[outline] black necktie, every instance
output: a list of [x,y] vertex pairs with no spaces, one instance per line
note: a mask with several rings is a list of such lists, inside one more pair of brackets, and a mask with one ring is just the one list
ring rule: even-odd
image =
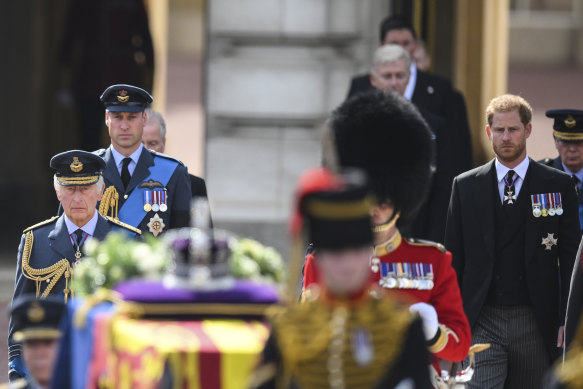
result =
[[580,182],[581,182],[576,175],[573,174],[572,176],[573,182],[574,180],[575,186],[576,194],[579,195],[580,188],[579,187]]
[[132,161],[132,159],[128,157],[123,159],[122,162],[123,163],[121,173],[121,178],[125,189],[128,185],[131,177],[129,171],[128,167],[130,162]]
[[81,247],[83,238],[83,231],[82,229],[78,229],[74,232],[76,236],[76,242],[78,247]]
[[515,182],[517,178],[516,174],[513,170],[509,170],[504,178],[505,187],[504,188],[503,199],[504,199],[503,203],[505,206],[512,205],[516,202]]

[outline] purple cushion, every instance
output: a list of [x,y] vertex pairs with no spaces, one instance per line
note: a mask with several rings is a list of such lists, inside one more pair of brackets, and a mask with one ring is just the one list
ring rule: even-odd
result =
[[142,303],[225,303],[234,304],[238,303],[245,304],[272,304],[278,302],[277,290],[274,286],[263,284],[259,284],[244,280],[235,280],[231,287],[225,290],[209,290],[209,291],[172,288],[165,287],[162,282],[137,279],[133,279],[119,284],[113,289],[121,294],[124,300]]

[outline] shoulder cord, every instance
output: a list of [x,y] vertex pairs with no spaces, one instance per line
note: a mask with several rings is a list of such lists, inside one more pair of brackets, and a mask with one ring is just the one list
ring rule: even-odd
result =
[[29,264],[30,254],[32,249],[34,237],[32,231],[28,231],[25,237],[25,242],[22,257],[22,274],[27,278],[36,282],[36,296],[38,298],[41,287],[41,282],[46,281],[50,283],[45,289],[40,298],[46,298],[55,285],[64,273],[66,285],[64,290],[65,298],[66,303],[70,292],[68,285],[69,278],[72,276],[73,270],[68,259],[64,258],[60,260],[51,266],[39,269],[32,268]]

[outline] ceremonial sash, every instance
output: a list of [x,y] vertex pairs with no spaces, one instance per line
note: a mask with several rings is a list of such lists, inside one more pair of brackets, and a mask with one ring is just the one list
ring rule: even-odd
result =
[[[138,184],[120,209],[118,216],[120,220],[134,227],[137,227],[147,214],[143,207],[143,190],[150,190],[147,188],[140,188]],[[150,179],[160,182],[165,188],[178,165],[177,162],[164,158],[159,157],[154,159],[154,165],[149,168],[150,175],[143,180],[147,181]]]

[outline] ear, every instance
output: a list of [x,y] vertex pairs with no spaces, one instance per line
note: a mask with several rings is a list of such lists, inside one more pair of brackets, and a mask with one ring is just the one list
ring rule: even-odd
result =
[[109,115],[109,111],[106,110],[105,113],[105,122],[106,126],[110,127],[109,126],[109,119],[110,121]]
[[144,125],[147,121],[147,116],[148,118],[146,111],[143,111],[143,117],[142,117]]
[[98,201],[101,201],[102,197],[104,193],[105,187],[105,183],[103,183],[102,187],[101,185],[101,189],[98,193],[98,196],[97,197]]
[[526,138],[529,138],[530,135],[532,130],[532,123],[528,123],[525,127],[525,130]]
[[489,125],[486,125],[486,132],[489,139],[492,140],[492,133],[491,129]]

